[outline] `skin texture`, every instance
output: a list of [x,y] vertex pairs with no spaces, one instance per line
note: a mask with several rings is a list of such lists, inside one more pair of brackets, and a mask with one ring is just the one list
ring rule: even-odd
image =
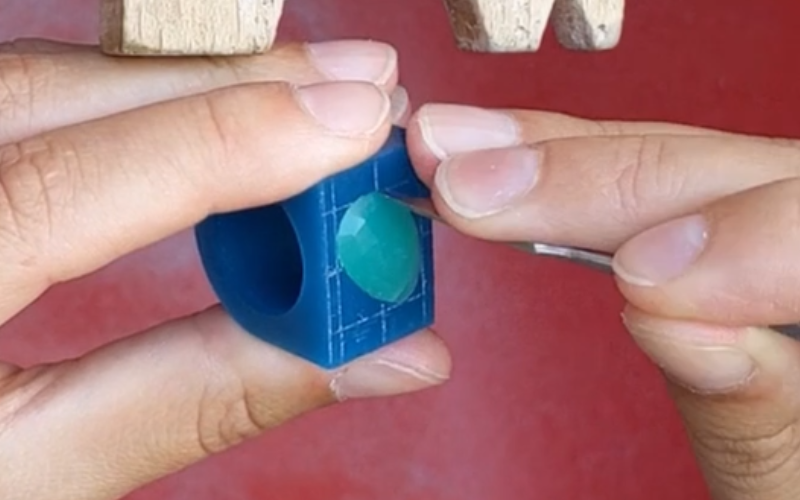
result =
[[[54,284],[90,273],[127,254],[195,225],[210,213],[272,203],[294,195],[324,177],[360,162],[380,148],[392,125],[408,119],[407,95],[397,85],[396,55],[392,47],[370,42],[335,42],[321,46],[284,45],[268,55],[244,60],[115,60],[100,56],[96,48],[30,41],[0,46],[0,246],[0,323],[9,320]],[[335,371],[325,371],[252,338],[237,327],[218,307],[177,319],[67,362],[24,369],[0,362],[0,499],[9,500],[37,498],[94,500],[118,498],[140,486],[224,450],[305,413],[350,399],[397,395],[439,385],[450,376],[450,359],[446,347],[432,331],[424,331]]]
[[427,104],[411,118],[408,141],[420,175],[431,187],[436,208],[455,227],[468,235],[493,240],[536,240],[616,252],[614,263],[618,286],[628,303],[622,317],[638,345],[663,371],[688,432],[713,497],[718,500],[781,500],[795,498],[800,490],[800,441],[797,437],[800,410],[800,347],[796,341],[753,325],[795,322],[800,318],[799,265],[795,255],[800,238],[798,219],[800,144],[792,140],[750,137],[672,124],[600,122],[544,112],[517,110],[483,110],[460,106]]

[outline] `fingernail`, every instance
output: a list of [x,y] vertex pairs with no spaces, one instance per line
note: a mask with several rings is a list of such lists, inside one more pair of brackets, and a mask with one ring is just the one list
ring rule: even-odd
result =
[[429,149],[438,159],[443,160],[456,154],[487,149],[503,148],[520,145],[522,141],[519,125],[512,115],[503,112],[465,106],[436,104],[423,107],[419,113],[418,118],[423,139]]
[[401,126],[405,126],[409,115],[410,101],[408,94],[405,88],[401,86],[397,86],[390,96],[391,108],[390,115],[393,123]]
[[613,266],[616,273],[622,280],[637,286],[649,287],[661,285],[682,275],[696,260],[704,249],[708,235],[705,219],[698,214],[665,223],[643,232],[621,247],[614,259]]
[[756,372],[756,363],[750,355],[735,344],[739,333],[733,329],[700,324],[677,322],[656,319],[633,321],[629,318],[624,318],[626,326],[644,352],[675,382],[693,391],[701,393],[726,393],[741,387],[751,380]]
[[441,197],[452,211],[463,217],[473,219],[495,214],[508,209],[530,192],[538,179],[540,160],[540,153],[535,149],[520,147],[516,148],[481,151],[459,155],[444,161],[437,169],[434,181]]
[[414,392],[440,385],[447,380],[447,376],[434,373],[425,368],[410,365],[387,359],[366,359],[356,362],[334,377],[331,383],[331,389],[339,400],[358,399],[390,396]]
[[390,101],[387,95],[374,85],[366,83],[351,82],[318,84],[302,87],[296,90],[298,101],[305,111],[321,125],[336,135],[349,136],[368,135],[377,130],[388,117],[390,110]]
[[368,41],[348,40],[308,44],[307,49],[311,61],[321,73],[333,80],[365,81],[380,84],[386,83],[394,72],[397,64],[397,54],[394,48],[384,43]]

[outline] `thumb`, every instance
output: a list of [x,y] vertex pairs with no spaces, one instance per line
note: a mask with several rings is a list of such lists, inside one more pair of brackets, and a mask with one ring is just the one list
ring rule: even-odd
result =
[[40,499],[57,500],[108,500],[120,497],[137,488],[258,435],[305,413],[348,399],[388,396],[421,390],[442,383],[450,373],[450,359],[446,347],[432,331],[421,331],[334,371],[323,370],[246,334],[218,306],[201,314],[180,319],[100,349],[80,359],[16,372],[0,364],[0,496],[4,500]]
[[795,499],[800,488],[800,435],[797,423],[800,415],[800,344],[771,330],[756,328],[735,328],[657,318],[628,306],[624,315],[625,324],[640,347],[665,372],[672,395],[682,416],[701,468],[715,500],[772,500]]

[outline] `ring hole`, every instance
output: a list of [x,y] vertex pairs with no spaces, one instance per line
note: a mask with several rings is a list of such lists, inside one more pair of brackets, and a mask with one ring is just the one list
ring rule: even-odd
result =
[[233,267],[231,275],[238,276],[239,281],[245,286],[238,287],[245,301],[263,313],[273,315],[286,314],[297,302],[301,293],[304,276],[303,260],[299,240],[293,225],[285,210],[279,204],[241,212],[234,215],[235,219],[228,222],[228,226],[235,235],[226,235],[230,241],[238,241],[238,245],[233,245],[226,257],[227,265]]

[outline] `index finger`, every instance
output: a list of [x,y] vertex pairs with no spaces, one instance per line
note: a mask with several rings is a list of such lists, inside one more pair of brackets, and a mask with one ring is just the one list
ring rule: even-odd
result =
[[93,271],[128,253],[194,225],[212,213],[226,212],[274,203],[295,195],[328,176],[357,164],[379,149],[390,131],[390,101],[385,92],[368,83],[342,82],[317,84],[299,88],[283,83],[241,85],[172,101],[59,130],[0,148],[0,261],[5,262],[0,278],[0,324],[15,314],[49,286]]
[[203,58],[114,58],[102,55],[96,47],[66,44],[37,40],[24,40],[0,45],[0,118],[0,144],[14,141],[47,131],[165,101],[197,94],[237,84],[277,81],[288,81],[302,85],[325,81],[348,80],[374,83],[389,92],[398,82],[397,55],[392,46],[372,41],[344,40],[313,44],[281,44],[266,54],[247,57]]
[[446,104],[428,104],[419,109],[412,118],[408,128],[408,147],[417,172],[423,181],[431,183],[435,170],[439,163],[453,156],[482,150],[511,147],[561,139],[587,137],[612,137],[658,135],[708,136],[730,136],[735,134],[717,130],[681,124],[647,121],[626,121],[587,119],[560,113],[536,110],[504,109],[484,109],[475,107]]

